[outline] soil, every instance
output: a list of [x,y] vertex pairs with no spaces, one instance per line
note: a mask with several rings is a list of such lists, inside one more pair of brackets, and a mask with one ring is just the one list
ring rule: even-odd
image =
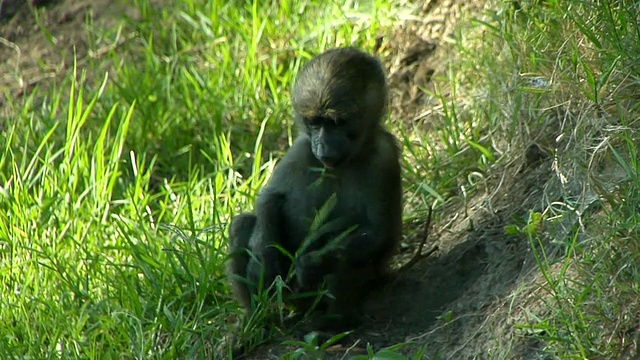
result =
[[75,58],[79,65],[103,54],[90,52],[87,39],[92,35],[92,29],[113,26],[125,15],[135,16],[131,9],[123,5],[119,1],[105,0],[0,0],[0,115],[7,114],[9,110],[6,105],[5,89],[14,98],[30,94],[38,86],[55,84],[73,67]]
[[[501,174],[487,183],[485,193],[480,193],[465,204],[454,202],[447,206],[429,233],[425,249],[437,245],[438,251],[399,275],[395,281],[373,297],[367,306],[366,323],[348,338],[348,344],[334,347],[329,357],[344,358],[360,353],[370,344],[376,349],[409,341],[400,352],[412,353],[424,346],[426,355],[440,359],[485,359],[494,358],[527,359],[539,358],[540,345],[517,332],[513,326],[524,319],[523,309],[513,303],[520,284],[534,280],[532,273],[534,266],[527,242],[524,238],[505,236],[504,226],[513,223],[513,216],[525,216],[522,209],[533,208],[551,168],[548,160],[543,159],[534,166],[511,171],[519,171],[517,183],[502,179]],[[86,39],[89,30],[85,25],[86,17],[90,15],[94,26],[109,26],[128,9],[112,5],[111,0],[0,0],[0,88],[5,89],[14,97],[28,94],[39,84],[56,81],[73,65],[74,53],[79,60],[90,57]],[[483,1],[449,0],[422,0],[415,4],[411,19],[397,25],[393,32],[393,42],[383,41],[390,78],[393,118],[417,121],[427,116],[432,105],[419,88],[432,86],[432,76],[447,69],[447,38],[462,18],[467,19],[482,11]],[[398,258],[398,263],[404,262],[423,239],[421,224],[407,224],[405,243],[410,245]],[[277,345],[267,345],[246,357],[250,359],[274,359],[287,350]],[[50,33],[50,37],[35,23],[34,12],[39,13],[39,20]],[[0,110],[7,105],[0,91]]]

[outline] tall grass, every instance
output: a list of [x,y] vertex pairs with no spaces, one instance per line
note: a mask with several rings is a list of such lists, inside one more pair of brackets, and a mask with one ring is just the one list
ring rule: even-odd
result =
[[522,284],[521,288],[532,288],[542,305],[538,311],[527,310],[531,321],[517,325],[523,336],[541,341],[543,352],[555,358],[570,359],[601,358],[606,359],[638,356],[638,338],[637,315],[640,310],[640,284],[637,210],[639,117],[637,92],[639,75],[637,61],[640,51],[640,28],[637,21],[640,11],[636,3],[611,1],[590,2],[572,1],[548,3],[520,2],[499,6],[477,25],[485,31],[482,37],[494,56],[475,58],[482,74],[492,74],[484,81],[487,98],[483,109],[492,140],[503,155],[499,160],[507,174],[527,166],[526,148],[536,145],[552,160],[552,177],[542,180],[545,190],[532,212],[529,224],[519,230],[530,240],[532,253],[538,268],[537,284]]

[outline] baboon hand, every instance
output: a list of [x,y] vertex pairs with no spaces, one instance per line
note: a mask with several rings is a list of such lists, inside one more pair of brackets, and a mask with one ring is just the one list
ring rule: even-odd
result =
[[321,283],[325,275],[322,263],[322,258],[317,250],[297,256],[295,263],[295,270],[298,283],[301,287],[315,287]]

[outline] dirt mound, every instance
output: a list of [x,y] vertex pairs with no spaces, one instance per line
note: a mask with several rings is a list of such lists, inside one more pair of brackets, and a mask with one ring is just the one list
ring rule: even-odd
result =
[[[524,173],[519,184],[506,184],[494,194],[480,194],[465,208],[449,209],[444,225],[437,227],[433,238],[440,249],[436,254],[400,276],[397,282],[391,285],[387,291],[378,295],[369,306],[372,316],[361,333],[363,343],[369,342],[381,347],[411,341],[406,351],[411,354],[419,347],[425,346],[426,354],[437,358],[456,359],[486,358],[492,349],[502,349],[500,342],[511,335],[512,329],[485,327],[488,321],[506,322],[508,317],[503,312],[503,302],[515,289],[521,278],[534,268],[535,264],[530,257],[528,241],[519,236],[507,236],[504,227],[513,223],[513,217],[526,217],[526,213],[522,213],[524,203],[535,209],[532,195],[539,193],[538,179],[548,173],[547,165]],[[375,335],[365,329],[375,329]]]

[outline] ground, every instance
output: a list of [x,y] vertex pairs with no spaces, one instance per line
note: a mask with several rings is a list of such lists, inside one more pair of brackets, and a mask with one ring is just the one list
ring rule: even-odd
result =
[[[401,273],[395,281],[371,300],[367,307],[369,315],[364,326],[355,332],[349,339],[354,346],[337,346],[332,351],[336,358],[358,353],[369,343],[376,348],[411,341],[402,351],[410,353],[426,345],[426,353],[437,358],[462,359],[502,357],[516,359],[535,359],[540,345],[517,333],[512,325],[523,320],[522,310],[510,303],[520,283],[534,280],[531,274],[535,267],[525,238],[504,235],[504,226],[513,223],[512,216],[526,216],[521,209],[536,207],[535,197],[551,170],[550,162],[543,158],[528,166],[512,170],[520,172],[518,183],[505,182],[499,175],[490,178],[483,193],[478,193],[468,204],[452,203],[439,214],[440,221],[429,231],[425,249],[438,245],[438,251],[412,268]],[[82,59],[100,54],[87,54],[84,23],[86,14],[92,12],[95,24],[108,24],[112,15],[124,10],[108,5],[109,0],[42,0],[29,4],[23,0],[3,0],[0,15],[0,88],[5,89],[14,97],[27,94],[41,82],[55,82],[72,66],[74,52]],[[431,106],[417,88],[430,86],[431,74],[446,70],[447,38],[461,17],[468,18],[482,11],[482,1],[450,0],[426,0],[414,10],[414,19],[397,25],[386,63],[390,77],[393,117],[417,122],[427,117]],[[410,253],[423,238],[422,223],[407,224],[407,248],[400,256],[398,262],[406,261]],[[277,346],[266,346],[248,357],[253,359],[276,358],[283,350]],[[32,16],[34,9],[41,14],[40,20],[54,36],[50,39],[39,30]],[[5,103],[4,94],[0,94],[0,109]]]
[[[23,0],[1,0],[0,5],[0,74],[0,88],[7,89],[13,97],[27,94],[44,81],[54,82],[73,66],[74,51],[80,60],[95,55],[87,54],[86,30],[84,25],[86,14],[93,13],[96,23],[108,24],[111,15],[117,13],[117,7],[103,5],[110,2],[105,0],[93,1],[81,1],[41,0],[32,2]],[[33,11],[38,11],[40,15],[39,20],[54,36],[50,39],[39,28],[34,20]],[[4,92],[0,97],[0,107],[5,104]]]

